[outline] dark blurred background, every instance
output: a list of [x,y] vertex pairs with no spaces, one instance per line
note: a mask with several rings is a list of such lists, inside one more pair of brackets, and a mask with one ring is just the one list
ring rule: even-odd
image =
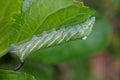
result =
[[[109,21],[113,28],[112,38],[111,38],[109,43],[108,45],[104,50],[100,51],[100,54],[98,53],[92,56],[91,61],[91,66],[92,64],[91,71],[92,69],[93,80],[120,80],[120,56],[119,58],[120,52],[120,0],[82,0],[85,4],[91,7],[96,10],[97,10],[97,12],[103,16]],[[105,25],[104,27],[106,27]]]

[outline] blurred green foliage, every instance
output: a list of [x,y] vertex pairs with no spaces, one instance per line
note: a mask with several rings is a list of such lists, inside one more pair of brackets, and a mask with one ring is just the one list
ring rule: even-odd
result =
[[22,72],[17,72],[5,70],[0,70],[0,79],[3,80],[34,80],[36,79],[32,76]]

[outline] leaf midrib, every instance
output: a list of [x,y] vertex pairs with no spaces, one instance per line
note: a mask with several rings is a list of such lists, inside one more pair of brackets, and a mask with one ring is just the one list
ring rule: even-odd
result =
[[[66,6],[61,8],[58,8],[56,11],[52,12],[46,16],[46,17],[39,26],[40,27],[35,28],[37,29],[32,33],[33,35],[36,31],[37,33],[37,31],[41,26],[47,19],[47,18],[55,13],[59,12],[60,10],[68,8],[72,6],[76,6],[72,4],[70,4]],[[69,18],[64,21],[71,19]],[[61,25],[61,24],[60,23],[60,25]]]
[[[43,21],[41,23],[39,27],[35,29],[35,32],[34,30],[32,34],[34,34],[41,26],[48,17],[62,9],[67,8],[73,5],[74,4],[70,4],[64,7],[59,8],[56,10],[47,15]],[[17,42],[20,38],[20,37],[22,34],[20,34],[17,39]],[[21,27],[20,32],[21,33],[22,29]],[[25,41],[20,41],[23,42],[28,40],[23,40]]]

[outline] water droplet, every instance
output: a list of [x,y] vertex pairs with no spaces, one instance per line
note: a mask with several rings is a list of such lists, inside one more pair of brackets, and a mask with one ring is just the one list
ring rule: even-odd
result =
[[88,39],[87,38],[87,36],[85,36],[81,39],[84,40]]

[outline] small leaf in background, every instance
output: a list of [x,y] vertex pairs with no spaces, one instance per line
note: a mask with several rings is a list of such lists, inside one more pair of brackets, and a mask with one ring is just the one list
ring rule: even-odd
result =
[[0,80],[36,80],[34,77],[28,74],[21,72],[17,72],[6,70],[0,70]]
[[56,73],[59,73],[57,74],[56,75],[58,79],[56,80],[91,80],[91,76],[90,72],[91,74],[90,68],[90,64],[89,57],[81,57],[83,58],[73,61],[63,64],[65,63],[62,64],[58,64],[57,66],[57,69],[55,69]]
[[[21,70],[22,71],[23,71],[29,74],[34,75],[34,77],[38,80],[55,80],[54,69],[53,71],[53,66],[49,65],[46,65],[42,64],[38,61],[33,60],[31,61],[32,60],[27,60],[27,61]],[[32,64],[31,65],[31,63],[32,63]]]

